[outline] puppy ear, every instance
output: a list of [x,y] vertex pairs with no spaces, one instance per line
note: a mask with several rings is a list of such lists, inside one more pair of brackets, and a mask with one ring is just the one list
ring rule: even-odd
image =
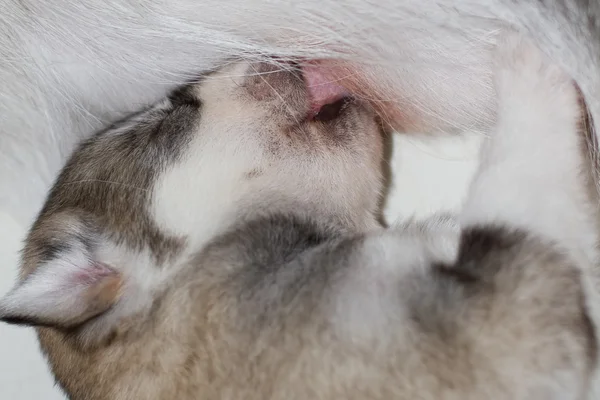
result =
[[118,299],[122,282],[122,276],[109,266],[92,259],[83,243],[70,243],[70,245],[58,246],[51,259],[44,262],[32,273],[14,287],[4,298],[0,299],[0,320],[9,323],[33,326],[49,326],[63,328],[74,327],[108,310]]

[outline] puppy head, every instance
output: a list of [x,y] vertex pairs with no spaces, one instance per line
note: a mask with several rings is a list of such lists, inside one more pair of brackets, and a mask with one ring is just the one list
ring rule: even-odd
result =
[[237,218],[247,213],[296,210],[343,228],[362,229],[372,226],[381,184],[380,169],[382,143],[373,113],[362,104],[347,98],[333,97],[331,103],[315,108],[303,76],[299,71],[278,69],[268,64],[243,64],[236,64],[209,76],[200,84],[191,86],[172,100],[185,102],[184,98],[197,99],[200,105],[195,133],[186,138],[186,144],[177,162],[172,164],[157,181],[153,193],[151,212],[160,226],[175,235],[183,235],[201,241],[206,233],[197,228],[202,225],[209,229],[223,225],[222,218]]
[[0,317],[5,321],[37,326],[47,326],[68,332],[68,338],[82,347],[95,346],[119,333],[126,332],[149,318],[154,304],[191,253],[198,251],[212,238],[243,220],[265,213],[280,212],[311,216],[327,227],[353,231],[375,227],[375,216],[381,185],[382,139],[373,113],[360,103],[337,96],[315,108],[302,73],[295,69],[281,70],[266,64],[234,63],[174,92],[168,99],[119,123],[82,144],[62,171],[28,239],[24,252],[21,281],[0,303]]

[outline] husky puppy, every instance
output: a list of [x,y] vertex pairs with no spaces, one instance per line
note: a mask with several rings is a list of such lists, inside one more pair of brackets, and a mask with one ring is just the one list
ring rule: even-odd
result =
[[61,173],[26,241],[20,282],[0,303],[1,320],[37,327],[41,344],[58,382],[71,399],[417,399],[582,399],[587,395],[596,365],[597,333],[584,281],[596,258],[597,228],[579,94],[570,78],[521,37],[508,33],[497,48],[495,82],[498,98],[497,126],[484,146],[481,165],[458,225],[446,218],[384,231],[375,219],[381,188],[382,138],[373,112],[362,102],[338,95],[316,110],[306,82],[316,78],[310,70],[275,70],[268,64],[236,62],[172,93],[169,98],[92,137],[78,148]]

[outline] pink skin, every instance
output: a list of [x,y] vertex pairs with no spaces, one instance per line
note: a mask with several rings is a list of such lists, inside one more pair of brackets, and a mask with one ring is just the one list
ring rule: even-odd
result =
[[102,280],[108,277],[113,277],[118,276],[117,272],[108,266],[102,263],[93,262],[86,268],[82,269],[73,275],[72,279],[74,284],[92,285],[97,283]]
[[429,129],[416,116],[415,110],[411,110],[406,103],[401,111],[396,103],[383,101],[378,99],[393,98],[393,92],[399,88],[392,88],[385,84],[374,80],[372,74],[365,73],[360,66],[334,60],[315,60],[303,64],[301,68],[308,88],[311,105],[311,116],[316,115],[323,106],[337,101],[344,97],[351,96],[365,101],[371,105],[381,117],[382,121],[392,128],[402,131],[409,129],[416,131]]
[[345,97],[350,95],[350,92],[336,81],[335,77],[331,76],[330,69],[321,67],[315,64],[305,64],[302,69],[308,89],[311,106],[311,116],[315,116],[324,105],[331,104]]

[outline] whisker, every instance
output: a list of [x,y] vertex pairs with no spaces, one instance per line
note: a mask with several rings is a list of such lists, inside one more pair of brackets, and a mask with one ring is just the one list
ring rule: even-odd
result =
[[293,117],[296,123],[300,125],[300,121],[297,118],[293,110],[277,90],[262,76],[264,74],[258,74],[258,71],[256,71],[254,66],[252,65],[251,67],[264,82],[266,84],[269,86],[281,101],[286,108],[291,117]]

